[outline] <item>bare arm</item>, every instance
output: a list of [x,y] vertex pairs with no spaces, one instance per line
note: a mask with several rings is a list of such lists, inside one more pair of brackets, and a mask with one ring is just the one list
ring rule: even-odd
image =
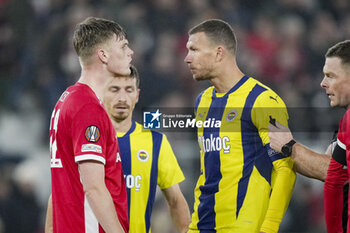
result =
[[318,153],[315,152],[310,149],[299,143],[296,143],[293,149],[292,157],[294,160],[297,171],[299,173],[305,176],[323,181],[325,181],[331,157],[329,155]]
[[102,163],[93,161],[83,161],[78,165],[83,186],[84,191],[89,204],[91,208],[99,223],[105,231],[107,233],[125,233],[119,221],[114,205],[112,198],[105,184],[104,179],[104,166]]
[[51,194],[48,200],[48,203],[46,215],[45,228],[45,233],[52,233],[53,231],[53,227],[52,210],[52,196]]
[[179,232],[184,233],[188,231],[188,227],[191,221],[189,208],[187,203],[182,193],[178,184],[176,184],[168,188],[162,190],[163,194],[165,197],[167,201],[170,211],[171,216],[174,223]]
[[[295,163],[296,168],[297,172],[305,176],[323,181],[325,180],[327,173],[328,168],[330,161],[330,156],[326,154],[317,153],[308,148],[300,143],[296,143],[293,147],[291,156]],[[269,134],[270,144],[271,148],[276,151],[281,152],[282,146],[289,142],[293,137],[288,127],[286,127],[276,122],[276,127],[270,124],[268,127],[269,129]]]

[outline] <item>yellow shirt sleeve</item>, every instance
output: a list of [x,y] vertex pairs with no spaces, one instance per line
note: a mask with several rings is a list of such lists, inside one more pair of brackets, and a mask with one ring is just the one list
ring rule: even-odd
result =
[[161,189],[165,189],[170,187],[178,183],[182,182],[185,178],[181,169],[174,154],[166,135],[163,135],[163,138],[159,154],[158,173],[158,185]]
[[260,95],[253,106],[252,115],[252,119],[259,132],[259,134],[271,160],[273,165],[271,185],[272,185],[272,190],[268,207],[265,218],[261,227],[261,232],[272,233],[278,233],[279,226],[286,211],[291,197],[295,182],[296,177],[293,160],[290,157],[286,158],[282,155],[276,152],[269,147],[268,128],[270,116],[283,125],[288,126],[288,114],[283,100],[275,93],[271,90],[267,90]]

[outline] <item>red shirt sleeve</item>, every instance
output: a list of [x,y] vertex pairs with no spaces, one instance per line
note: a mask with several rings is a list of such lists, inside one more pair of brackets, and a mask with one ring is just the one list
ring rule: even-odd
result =
[[72,139],[74,151],[75,161],[77,162],[85,160],[94,160],[99,161],[105,164],[106,162],[106,149],[108,138],[110,135],[108,121],[109,119],[102,106],[98,106],[100,105],[93,103],[84,105],[75,115],[73,121],[71,129],[72,133]]
[[332,158],[328,170],[327,175],[324,186],[324,195],[325,215],[327,228],[327,232],[334,233],[343,233],[342,224],[343,197],[343,185],[348,181],[348,176],[347,169],[344,169],[344,165],[339,163]]

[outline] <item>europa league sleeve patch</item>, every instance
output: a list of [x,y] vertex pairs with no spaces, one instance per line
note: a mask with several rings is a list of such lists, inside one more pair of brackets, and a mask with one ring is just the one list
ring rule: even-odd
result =
[[87,141],[92,142],[98,142],[98,141],[100,138],[100,131],[98,127],[93,125],[92,125],[88,127],[87,128],[85,131],[85,137]]

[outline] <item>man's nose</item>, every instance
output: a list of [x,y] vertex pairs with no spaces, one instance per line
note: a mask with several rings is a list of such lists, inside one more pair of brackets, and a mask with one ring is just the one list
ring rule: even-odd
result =
[[122,89],[119,93],[118,97],[118,101],[122,102],[126,101],[127,98],[126,97],[127,95],[125,91],[123,90]]
[[189,54],[188,53],[184,59],[184,62],[187,63],[191,63],[191,59]]
[[324,77],[320,84],[321,87],[325,89],[329,86],[328,85],[326,81],[326,78]]

